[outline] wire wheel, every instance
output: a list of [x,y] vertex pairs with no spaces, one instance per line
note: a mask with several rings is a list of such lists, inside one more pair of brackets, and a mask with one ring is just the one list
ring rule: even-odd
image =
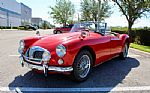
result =
[[90,60],[89,56],[87,55],[83,55],[80,59],[77,66],[79,67],[77,67],[78,69],[78,73],[81,78],[85,78],[88,74],[89,73],[91,64],[89,63],[91,63]]
[[73,72],[71,74],[72,79],[76,81],[81,82],[87,80],[87,79],[89,76],[92,69],[93,63],[93,59],[91,53],[87,50],[81,50],[83,51],[79,52],[75,59],[73,66]]

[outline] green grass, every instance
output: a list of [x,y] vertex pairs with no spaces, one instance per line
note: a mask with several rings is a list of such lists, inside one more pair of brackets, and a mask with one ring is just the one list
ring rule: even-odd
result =
[[130,46],[132,48],[134,48],[142,51],[149,52],[150,54],[150,46],[139,45],[134,43],[131,43]]

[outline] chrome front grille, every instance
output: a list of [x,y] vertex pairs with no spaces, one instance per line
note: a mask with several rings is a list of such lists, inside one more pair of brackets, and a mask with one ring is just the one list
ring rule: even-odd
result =
[[44,51],[35,51],[33,54],[33,58],[40,59],[42,59],[42,54],[43,56]]
[[41,63],[42,61],[42,56],[45,50],[45,49],[42,48],[38,46],[34,46],[32,47],[27,50],[25,55],[26,59],[27,60],[37,63]]

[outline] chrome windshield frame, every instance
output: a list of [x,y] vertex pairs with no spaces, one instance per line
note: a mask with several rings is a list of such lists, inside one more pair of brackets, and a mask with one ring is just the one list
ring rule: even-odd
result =
[[107,27],[107,23],[103,22],[96,22],[92,21],[88,21],[86,22],[82,22],[74,24],[74,25],[70,31],[71,32],[75,32],[84,31],[85,28],[89,26],[94,24],[95,26],[95,30],[88,29],[90,30],[88,31],[91,31],[102,34],[102,35],[106,35],[105,34]]

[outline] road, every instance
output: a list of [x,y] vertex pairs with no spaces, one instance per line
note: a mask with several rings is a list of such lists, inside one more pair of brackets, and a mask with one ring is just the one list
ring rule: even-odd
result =
[[[111,60],[102,64],[102,65],[95,67],[92,72],[91,75],[87,81],[81,83],[73,82],[70,78],[69,76],[64,75],[60,74],[56,74],[50,75],[46,78],[41,74],[38,74],[25,67],[23,69],[19,63],[19,59],[18,57],[19,53],[17,51],[18,47],[18,43],[21,38],[28,36],[34,36],[36,32],[34,31],[21,31],[17,30],[19,31],[0,31],[0,84],[0,93],[14,93],[12,90],[18,91],[18,93],[33,93],[37,91],[43,92],[45,93],[45,91],[51,92],[66,93],[67,91],[70,93],[74,92],[77,93],[81,92],[88,93],[109,93],[129,93],[127,92],[134,93],[150,93],[150,54],[133,49],[129,49],[129,55],[127,59],[125,60],[121,60],[117,58]],[[47,31],[40,30],[41,35],[50,34],[52,34],[52,30],[45,30]]]

